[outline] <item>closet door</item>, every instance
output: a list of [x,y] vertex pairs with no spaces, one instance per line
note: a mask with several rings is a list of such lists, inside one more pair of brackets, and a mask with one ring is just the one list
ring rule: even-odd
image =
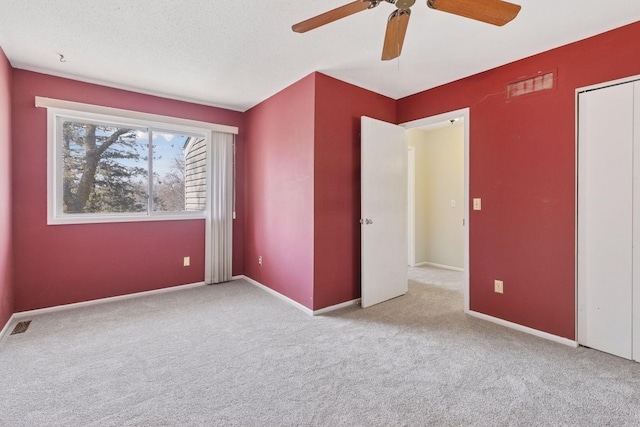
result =
[[634,203],[633,190],[634,174],[633,125],[634,83],[627,83],[579,94],[578,189],[578,340],[580,344],[629,359],[632,355],[633,291],[633,233]]

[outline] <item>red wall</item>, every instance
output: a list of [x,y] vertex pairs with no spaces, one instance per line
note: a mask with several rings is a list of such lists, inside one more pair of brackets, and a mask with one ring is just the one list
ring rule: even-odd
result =
[[[47,174],[47,110],[34,107],[35,96],[47,97],[242,127],[244,118],[241,113],[134,93],[26,71],[14,70],[12,112],[13,131],[15,136],[12,148],[15,310],[22,311],[204,281],[205,220],[47,226]],[[234,274],[241,274],[242,262],[242,204],[234,228]],[[238,138],[239,159],[242,163],[244,145],[241,134]],[[183,256],[191,256],[191,268],[182,267]],[[239,199],[242,199],[243,182],[239,182]]]
[[[631,25],[399,100],[398,105],[398,119],[400,123],[470,106],[470,198],[482,198],[482,211],[470,211],[470,309],[570,339],[575,337],[575,88],[640,74],[640,22]],[[507,84],[521,77],[554,69],[557,73],[557,90],[507,101],[505,91]],[[500,295],[493,292],[493,279],[504,280],[505,294]]]
[[[249,110],[246,114],[246,205],[244,251],[244,274],[309,308],[313,308],[314,240],[314,168],[314,75],[310,75]],[[263,256],[263,265],[258,265],[258,256]]]
[[[5,89],[0,96],[0,171],[13,170],[0,184],[0,258],[0,321],[10,316],[13,286],[16,311],[38,308],[201,281],[204,262],[204,221],[186,221],[56,226],[46,226],[46,110],[33,107],[36,95],[239,126],[237,219],[234,225],[234,275],[243,273],[314,310],[355,298],[359,295],[359,115],[366,115],[400,123],[470,106],[470,198],[482,197],[484,210],[470,212],[470,309],[571,339],[575,338],[575,88],[640,74],[640,22],[393,102],[388,99],[315,72],[243,114],[16,70],[12,72],[4,56],[0,54],[0,84]],[[550,69],[557,73],[556,90],[507,101],[505,91],[507,83]],[[493,293],[493,279],[505,281],[505,295]],[[180,262],[184,255],[192,256],[192,268],[185,269]],[[8,229],[13,214],[13,240]],[[258,267],[257,256],[263,256],[264,264]],[[12,88],[12,105],[6,105]],[[13,133],[6,130],[11,119]],[[11,133],[16,136],[10,150]],[[12,187],[13,200],[6,194]]]
[[360,294],[360,123],[362,115],[394,123],[396,119],[396,104],[394,100],[316,72],[315,104],[314,185],[314,305],[315,310],[358,298]]
[[[366,115],[391,122],[395,121],[395,101],[318,73],[313,73],[247,112],[247,187],[244,270],[246,275],[313,310],[358,298],[360,293],[360,226],[358,222],[360,213],[360,116]],[[256,260],[263,255],[264,264],[260,267]]]
[[3,328],[13,313],[14,307],[12,264],[11,201],[11,107],[12,69],[4,53],[0,47],[0,331]]

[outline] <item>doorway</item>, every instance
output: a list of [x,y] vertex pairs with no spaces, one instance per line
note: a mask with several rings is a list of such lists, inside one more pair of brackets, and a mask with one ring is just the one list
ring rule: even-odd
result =
[[361,304],[363,308],[403,295],[407,291],[408,245],[408,228],[407,197],[408,175],[407,130],[462,118],[464,131],[464,180],[463,215],[462,222],[464,227],[463,270],[464,279],[463,292],[463,307],[465,312],[469,312],[469,233],[468,229],[469,191],[469,109],[467,108],[397,125],[362,116],[361,121],[361,265]]
[[[434,271],[416,272],[416,274],[438,274],[437,269],[447,271],[462,273],[462,290],[464,294],[464,310],[469,312],[469,229],[468,225],[469,195],[469,109],[466,108],[401,124],[407,130],[408,152],[408,243],[409,264],[413,266],[422,265]],[[463,189],[454,197],[451,189],[443,188],[436,190],[439,205],[431,210],[431,221],[426,227],[431,229],[432,239],[431,244],[420,247],[420,239],[418,235],[425,232],[425,225],[420,223],[420,204],[415,196],[419,188],[415,180],[425,178],[420,176],[420,152],[418,147],[411,143],[409,135],[414,132],[431,132],[444,134],[453,127],[457,127],[461,141],[460,170],[454,172],[455,167],[447,165],[447,156],[452,155],[456,150],[432,151],[432,153],[442,159],[439,178],[434,175],[426,179],[453,179],[446,174],[455,173]],[[457,232],[461,241],[447,243],[447,239],[455,238]],[[448,187],[444,181],[442,187]],[[443,230],[448,227],[449,231]]]
[[409,155],[408,167],[409,253],[409,267],[418,267],[427,265],[444,269],[463,271],[464,267],[463,253],[464,249],[464,152],[464,122],[462,118],[406,130]]

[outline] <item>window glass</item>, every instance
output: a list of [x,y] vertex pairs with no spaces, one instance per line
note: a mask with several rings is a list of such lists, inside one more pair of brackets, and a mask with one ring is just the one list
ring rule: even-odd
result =
[[153,136],[153,210],[159,212],[176,212],[185,210],[185,152],[189,137],[170,133],[156,132]]
[[63,202],[62,211],[66,214],[91,213],[127,213],[143,212],[147,211],[148,187],[148,131],[94,123],[64,120],[62,126],[62,186]]

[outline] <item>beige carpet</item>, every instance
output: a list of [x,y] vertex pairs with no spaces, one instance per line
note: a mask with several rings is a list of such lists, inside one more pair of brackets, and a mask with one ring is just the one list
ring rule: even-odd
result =
[[415,267],[409,267],[408,272],[408,279],[416,283],[420,284],[437,286],[446,289],[458,291],[462,292],[464,284],[464,272],[460,271],[451,270],[425,265],[421,266]]
[[33,317],[27,333],[4,337],[0,342],[0,426],[441,426],[640,425],[640,366],[635,363],[591,350],[566,347],[466,316],[462,311],[462,293],[412,281],[407,295],[367,309],[355,307],[313,318],[244,281],[228,283]]

